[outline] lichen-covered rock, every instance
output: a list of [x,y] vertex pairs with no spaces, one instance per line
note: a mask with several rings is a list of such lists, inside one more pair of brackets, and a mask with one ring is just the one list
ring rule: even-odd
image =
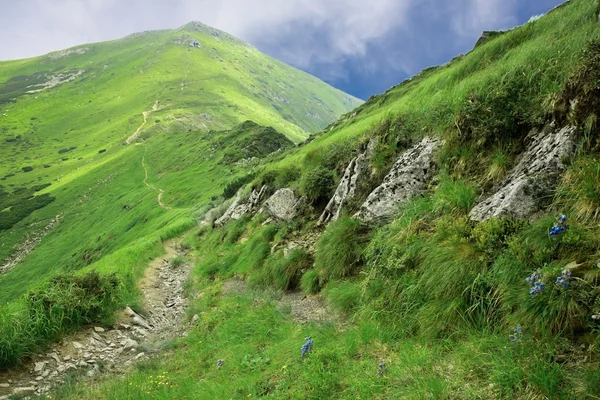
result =
[[413,197],[422,193],[426,190],[434,174],[435,167],[434,158],[434,152],[444,143],[441,139],[426,137],[416,145],[404,152],[396,162],[389,173],[384,179],[383,183],[372,192],[354,216],[364,222],[370,222],[392,216],[398,208]]
[[246,214],[256,212],[265,196],[267,191],[267,186],[262,186],[260,190],[254,189],[245,203],[242,199],[242,190],[238,191],[236,198],[223,215],[214,224],[218,226],[224,226],[228,221],[239,219]]
[[471,211],[469,215],[472,220],[483,221],[495,217],[506,216],[519,219],[527,218],[541,208],[543,199],[548,199],[558,180],[559,175],[566,169],[563,163],[564,158],[573,155],[575,148],[575,127],[567,125],[564,129],[539,132],[535,130],[530,133],[527,139],[530,144],[526,150],[520,157],[518,162],[494,194],[476,205]]
[[366,150],[351,161],[347,167],[343,176],[333,196],[327,205],[319,220],[320,224],[326,224],[339,218],[340,213],[342,208],[349,200],[353,199],[356,193],[356,189],[360,181],[368,172],[369,162],[373,154],[377,141],[374,137],[369,143]]
[[304,197],[298,199],[295,195],[292,189],[287,188],[283,188],[274,193],[264,204],[263,209],[266,212],[273,218],[277,220],[289,221],[296,217],[301,208],[305,205],[306,201]]

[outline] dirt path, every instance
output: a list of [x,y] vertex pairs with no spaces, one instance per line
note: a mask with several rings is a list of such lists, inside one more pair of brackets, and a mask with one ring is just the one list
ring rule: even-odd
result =
[[160,189],[157,189],[156,187],[152,185],[147,182],[148,176],[148,172],[145,163],[145,153],[142,158],[142,166],[144,170],[145,174],[145,176],[143,182],[148,188],[157,192],[158,192],[157,201],[160,206],[164,209],[168,210],[171,208],[167,206],[162,202],[162,200],[164,190]]
[[4,260],[4,264],[0,265],[0,275],[6,273],[26,258],[28,254],[32,252],[39,244],[42,240],[59,222],[63,215],[57,215],[41,230],[34,231],[27,235],[23,242],[15,246],[15,252]]
[[143,122],[132,135],[127,138],[126,141],[127,144],[131,144],[139,135],[142,129],[147,122],[147,118],[151,113],[156,111],[158,110],[159,100],[156,100],[151,110],[142,112],[143,120]]
[[171,261],[175,256],[182,254],[176,241],[170,241],[165,244],[166,254],[152,261],[146,270],[144,278],[138,283],[144,299],[144,314],[139,314],[127,307],[118,314],[116,323],[111,327],[89,327],[74,334],[51,346],[50,350],[34,357],[28,363],[16,370],[0,373],[0,400],[6,400],[11,395],[36,395],[49,392],[54,386],[61,384],[68,373],[79,371],[84,372],[90,378],[102,373],[122,373],[137,361],[149,358],[160,351],[162,342],[186,334],[187,328],[185,312],[188,303],[184,295],[184,287],[193,263],[181,264]]

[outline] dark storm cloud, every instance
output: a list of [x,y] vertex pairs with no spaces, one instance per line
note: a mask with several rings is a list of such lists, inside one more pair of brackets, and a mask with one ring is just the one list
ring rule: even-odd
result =
[[138,31],[175,28],[191,20],[198,20],[233,34],[251,43],[265,53],[311,73],[348,92],[363,98],[382,91],[428,66],[440,64],[470,49],[482,31],[489,29],[507,29],[527,21],[531,16],[545,12],[559,4],[561,0],[287,0],[26,0],[0,0],[0,32],[5,39],[0,42],[0,59],[24,58],[84,43],[114,39]]

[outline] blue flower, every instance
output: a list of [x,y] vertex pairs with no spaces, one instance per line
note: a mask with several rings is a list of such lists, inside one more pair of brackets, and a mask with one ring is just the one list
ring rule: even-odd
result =
[[217,368],[220,369],[222,368],[223,364],[223,359],[218,359],[217,362]]
[[310,352],[312,348],[313,340],[309,337],[308,337],[304,339],[306,342],[301,348],[301,357],[304,357],[308,351],[309,352]]
[[516,343],[520,342],[522,338],[522,330],[519,324],[513,331],[513,333],[509,335],[509,338],[511,342]]
[[561,215],[551,229],[550,228],[549,235],[550,237],[559,235],[560,234],[565,232],[568,227],[566,223],[567,217],[566,215]]
[[377,375],[380,376],[384,373],[386,372],[385,362],[380,362],[378,365]]
[[531,276],[526,278],[526,280],[530,285],[530,292],[529,290],[530,295],[536,295],[540,293],[544,290],[545,286],[545,284],[544,283],[539,281],[541,277],[539,273],[538,272],[534,272]]
[[562,275],[558,277],[557,276],[556,283],[558,285],[563,286],[564,289],[567,289],[569,285],[569,280],[571,276],[571,272],[568,270],[563,270]]

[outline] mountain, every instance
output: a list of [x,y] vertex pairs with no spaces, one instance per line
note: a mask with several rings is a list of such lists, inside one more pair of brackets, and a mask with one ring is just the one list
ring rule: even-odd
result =
[[[280,126],[267,127],[253,120],[199,134],[184,129],[167,134],[146,129],[115,155],[107,148],[95,166],[47,186],[30,184],[17,190],[0,192],[2,204],[10,211],[20,204],[44,205],[23,221],[30,223],[45,215],[48,232],[31,254],[0,278],[1,297],[12,302],[0,309],[0,367],[14,365],[54,338],[92,322],[105,328],[86,328],[34,357],[18,375],[18,383],[44,381],[47,367],[58,376],[73,368],[92,376],[60,386],[52,396],[68,399],[189,398],[437,398],[460,399],[517,398],[596,398],[600,396],[600,126],[600,59],[599,2],[571,0],[540,18],[480,42],[473,50],[441,66],[430,68],[362,104],[295,147]],[[18,298],[40,275],[55,276]]]
[[[316,78],[269,57],[235,37],[197,22],[191,22],[177,29],[134,34],[119,40],[84,45],[34,58],[0,63],[0,160],[0,261],[1,301],[9,300],[57,269],[77,269],[124,247],[173,219],[178,209],[193,207],[222,192],[222,186],[246,167],[233,163],[244,158],[263,157],[269,152],[303,140],[363,102],[324,83]],[[266,127],[254,134],[255,141],[266,140],[265,146],[249,151],[237,148],[238,155],[228,154],[229,168],[220,168],[219,159],[229,150],[229,141],[217,139],[236,126],[239,132],[255,130],[254,125]],[[61,223],[38,248],[33,238],[57,217]],[[159,187],[162,201],[169,204],[168,211],[152,200],[154,187]],[[149,215],[150,209],[136,207],[141,202],[165,215],[156,219]]]

